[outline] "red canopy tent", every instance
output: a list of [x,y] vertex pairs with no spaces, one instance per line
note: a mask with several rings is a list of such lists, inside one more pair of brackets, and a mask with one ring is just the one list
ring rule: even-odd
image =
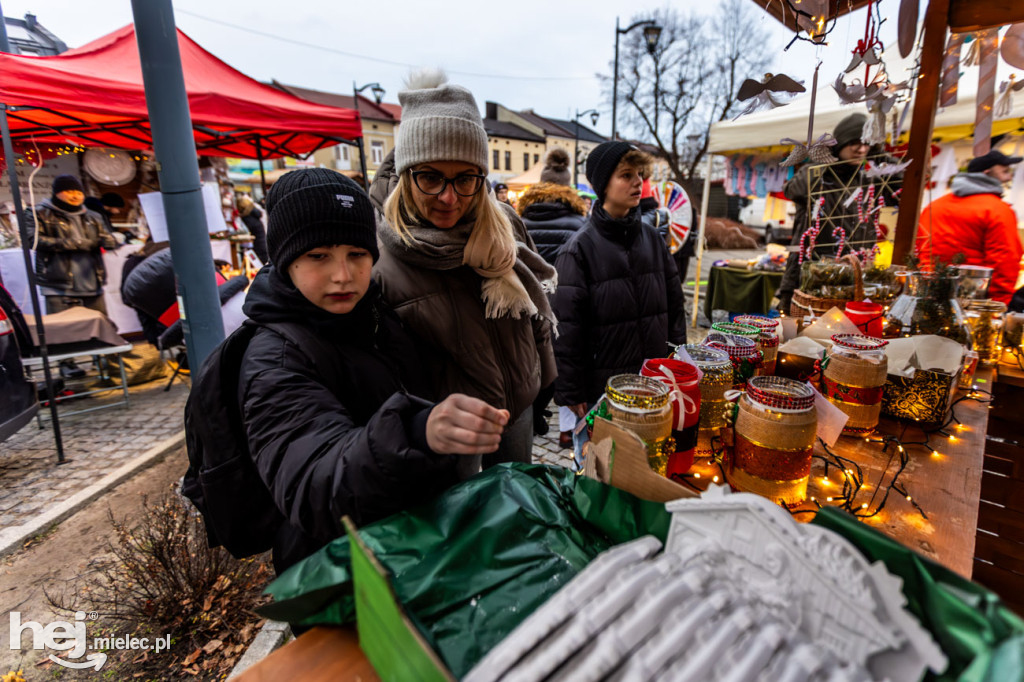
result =
[[[57,56],[39,57],[0,53],[0,102],[7,104],[12,141],[22,149],[31,142],[131,149],[153,148],[134,26],[130,24],[90,43]],[[178,42],[198,154],[263,159],[285,156],[305,156],[319,148],[362,136],[360,115],[353,110],[312,103],[256,81],[225,64],[178,30]]]

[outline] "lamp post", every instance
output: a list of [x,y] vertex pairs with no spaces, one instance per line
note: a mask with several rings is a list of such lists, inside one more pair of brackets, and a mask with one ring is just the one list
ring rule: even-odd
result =
[[[353,90],[354,106],[357,112],[359,108],[359,93],[370,87],[373,94],[376,104],[380,104],[385,93],[384,88],[377,82],[366,84],[358,88],[353,80]],[[368,193],[369,189],[369,183],[367,173],[367,166],[365,156],[365,151],[363,139],[363,134],[357,140],[360,158],[360,165],[364,188]],[[361,126],[362,120],[360,116]]]
[[579,164],[578,153],[579,125],[579,119],[589,113],[592,124],[596,126],[599,116],[599,112],[593,108],[583,112],[576,111],[574,122],[574,131],[575,135],[574,144],[573,167],[573,188],[578,190],[578,168]]
[[663,29],[653,20],[644,20],[636,22],[624,29],[619,29],[619,21],[617,16],[616,22],[613,91],[612,126],[611,139],[616,140],[617,91],[619,56],[619,36],[626,33],[640,26],[644,26],[643,33],[648,53],[653,54]]

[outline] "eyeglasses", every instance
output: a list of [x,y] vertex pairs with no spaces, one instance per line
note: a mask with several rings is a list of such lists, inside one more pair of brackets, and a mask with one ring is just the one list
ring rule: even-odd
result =
[[461,174],[453,178],[448,178],[436,171],[426,170],[422,171],[412,171],[411,175],[415,184],[420,191],[428,195],[439,195],[443,193],[449,184],[455,191],[459,196],[470,197],[480,191],[486,176],[478,174]]

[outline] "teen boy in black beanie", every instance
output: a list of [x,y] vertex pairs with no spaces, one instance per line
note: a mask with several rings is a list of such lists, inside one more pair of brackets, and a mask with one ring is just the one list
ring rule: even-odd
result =
[[568,407],[580,418],[600,396],[610,375],[639,372],[644,359],[667,356],[669,343],[680,344],[686,341],[684,301],[676,266],[661,236],[651,227],[642,223],[639,207],[643,177],[650,173],[651,158],[627,143],[618,141],[601,144],[588,155],[586,177],[599,197],[584,227],[565,243],[557,258],[558,282],[553,307],[559,322],[559,335],[554,344],[558,375],[555,385],[555,404]]

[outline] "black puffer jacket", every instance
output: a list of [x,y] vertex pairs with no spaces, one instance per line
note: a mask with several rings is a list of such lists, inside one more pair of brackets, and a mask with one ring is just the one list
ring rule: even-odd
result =
[[559,321],[559,335],[554,344],[558,374],[554,401],[561,406],[595,402],[602,393],[608,378],[617,373],[637,373],[645,359],[668,356],[668,342],[679,344],[686,340],[684,301],[676,266],[661,237],[650,227],[641,223],[639,210],[635,209],[625,218],[616,221],[596,203],[586,226],[565,244],[556,262],[559,280],[553,307]]
[[84,208],[65,205],[53,198],[44,200],[35,207],[35,217],[31,210],[26,213],[26,232],[32,236],[38,229],[35,268],[38,283],[46,295],[56,292],[66,295],[92,296],[101,294],[107,279],[101,247],[112,249],[118,247],[115,239],[106,229],[100,216]]
[[560,249],[586,222],[586,210],[583,202],[571,187],[549,183],[539,183],[527,189],[520,197],[517,203],[517,209],[529,233],[536,245],[538,253],[549,263],[554,264]]
[[393,312],[384,305],[375,284],[351,314],[333,315],[315,307],[269,265],[257,273],[243,309],[256,322],[293,321],[307,326],[338,347],[335,368],[315,368],[305,353],[268,328],[259,330],[250,343],[243,360],[238,393],[251,454],[285,521],[279,529],[274,542],[274,563],[278,573],[343,533],[340,519],[347,514],[360,526],[430,499],[457,481],[455,466],[458,457],[431,453],[426,443],[425,426],[431,404],[402,391],[426,392],[419,379],[416,347]]

